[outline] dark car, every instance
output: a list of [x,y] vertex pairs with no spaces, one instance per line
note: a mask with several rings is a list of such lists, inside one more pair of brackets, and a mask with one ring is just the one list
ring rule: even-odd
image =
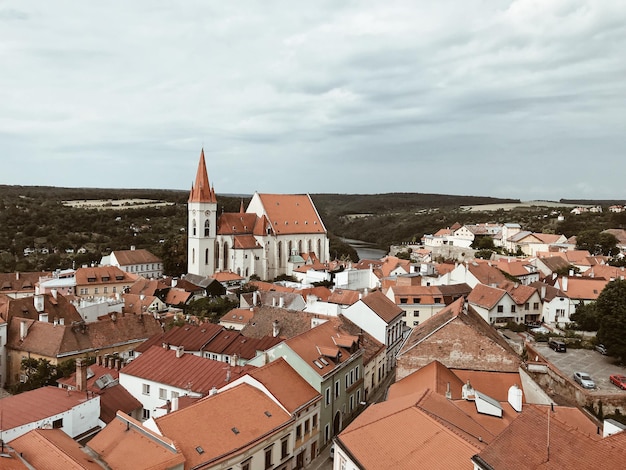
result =
[[550,339],[548,342],[549,347],[553,349],[554,351],[559,352],[566,352],[566,344],[562,341],[554,339]]

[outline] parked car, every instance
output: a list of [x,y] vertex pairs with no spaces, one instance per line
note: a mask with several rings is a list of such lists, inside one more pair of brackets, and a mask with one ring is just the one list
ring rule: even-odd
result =
[[554,351],[558,352],[562,352],[565,353],[566,351],[566,344],[562,341],[555,339],[551,338],[548,342],[549,347],[551,347]]
[[614,374],[609,377],[611,383],[612,383],[623,390],[626,390],[626,376],[619,374]]
[[595,383],[591,377],[590,376],[590,375],[585,372],[580,372],[580,371],[574,373],[573,377],[576,382],[584,388],[589,389],[593,389],[596,387]]
[[606,347],[602,344],[599,344],[595,346],[595,350],[601,354],[603,355],[607,355],[607,351]]

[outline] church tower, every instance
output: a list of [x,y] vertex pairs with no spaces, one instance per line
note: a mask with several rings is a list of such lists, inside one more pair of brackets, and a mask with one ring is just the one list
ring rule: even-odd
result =
[[202,148],[195,181],[192,186],[188,202],[188,273],[203,276],[212,276],[215,271],[215,253],[217,210],[217,202],[214,189],[210,186],[208,177],[203,149]]

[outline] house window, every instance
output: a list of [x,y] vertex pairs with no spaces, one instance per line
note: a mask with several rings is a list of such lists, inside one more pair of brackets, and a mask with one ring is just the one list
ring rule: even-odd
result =
[[115,292],[116,294],[117,290],[116,286],[113,286],[112,291],[114,294]]
[[533,310],[538,310],[539,308],[539,303],[537,302],[536,301],[533,305]]
[[528,311],[530,308],[529,303],[525,303],[524,306],[524,310]]
[[288,449],[288,442],[289,436],[285,436],[281,441],[281,460],[286,458],[288,455],[289,454]]
[[273,445],[265,449],[265,469],[268,469],[272,467],[272,455]]
[[511,305],[511,313],[515,313],[516,310],[516,306],[515,305]]
[[421,302],[421,298],[415,297],[413,299],[413,303],[415,304],[419,304]]
[[175,391],[171,391],[171,397],[172,399],[180,397],[179,396],[179,392]]
[[310,430],[309,425],[310,425],[310,421],[307,419],[304,423],[304,433],[305,435],[309,434]]
[[340,395],[340,381],[336,381],[335,384],[335,398],[339,397]]
[[330,425],[328,424],[326,424],[324,431],[324,442],[328,442],[328,441],[330,437]]
[[417,326],[419,325],[419,321],[418,320],[414,320],[413,322],[413,326]]
[[503,313],[503,307],[502,305],[498,305],[497,308],[497,312],[499,313]]
[[349,375],[347,373],[345,376],[345,388],[347,389],[350,385],[349,379]]
[[315,413],[312,417],[312,429],[313,429],[317,428],[318,422],[318,415],[316,414]]
[[354,372],[356,371],[352,370],[350,372],[350,384],[353,384],[355,381],[354,376]]
[[356,397],[357,405],[360,405],[361,399],[361,390],[360,389],[358,390],[357,391]]
[[413,314],[415,317],[419,317],[419,312],[420,314],[419,310],[415,310],[413,313]]
[[350,411],[351,413],[354,409],[354,395],[350,395],[349,399],[350,407]]
[[325,391],[325,404],[326,406],[330,405],[331,397],[330,391],[330,387],[327,387]]
[[440,304],[441,302],[441,298],[435,298],[434,301],[435,304]]
[[241,463],[241,470],[250,470],[251,466],[251,464],[252,458],[249,459]]
[[94,294],[98,294],[99,292],[99,288],[95,287],[97,288],[94,288]]
[[54,429],[58,429],[63,427],[63,420],[61,417],[60,419],[54,420],[52,423],[53,430]]
[[296,441],[300,440],[302,437],[302,425],[300,424],[299,423],[296,427]]
[[147,420],[150,419],[150,410],[148,410],[144,408],[142,412],[142,414],[143,420]]
[[145,395],[150,395],[150,385],[148,384],[143,384],[142,387],[142,393]]
[[360,369],[358,365],[355,368],[355,381],[358,381],[359,379],[360,373]]
[[164,400],[168,399],[167,398],[167,390],[163,388],[159,388],[159,399]]
[[405,304],[408,303],[408,298],[400,298],[400,302],[401,304]]

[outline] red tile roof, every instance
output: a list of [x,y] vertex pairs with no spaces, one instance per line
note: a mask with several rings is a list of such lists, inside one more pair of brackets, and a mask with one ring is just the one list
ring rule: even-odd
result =
[[391,323],[403,314],[403,310],[380,291],[374,291],[360,300],[383,320],[387,323]]
[[84,392],[69,392],[58,387],[47,386],[41,388],[29,391],[16,395],[0,399],[0,413],[2,417],[2,428],[7,430],[42,420],[51,416],[57,415],[70,410],[74,407],[94,398],[91,397],[87,399]]
[[[265,386],[268,391],[281,403],[289,413],[293,413],[300,408],[322,398],[321,395],[281,357],[249,373],[250,377],[255,379]],[[284,385],[289,383],[289,387]]]
[[11,293],[20,292],[33,293],[36,285],[41,277],[48,277],[53,274],[49,272],[16,272],[14,273],[0,273],[0,293]]
[[201,351],[209,342],[212,339],[223,330],[222,326],[210,323],[203,323],[199,325],[193,325],[189,324],[181,326],[175,326],[165,332],[160,332],[152,336],[142,344],[134,350],[142,354],[153,346],[160,346],[164,343],[177,347],[182,346],[185,351]]
[[468,303],[476,305],[490,310],[494,308],[507,293],[505,290],[483,284],[477,284],[467,298]]
[[117,250],[112,252],[120,266],[127,266],[140,264],[157,263],[162,263],[161,259],[146,249],[134,249],[130,250]]
[[[604,462],[622,462],[626,460],[626,433],[622,432],[603,439],[598,439],[578,430],[560,419],[562,408],[557,407],[553,413],[548,406],[527,405],[521,415],[488,446],[474,458],[482,466],[487,465],[491,468],[516,470],[529,469],[561,470],[565,468],[592,469]],[[548,453],[548,429],[550,429],[549,440],[549,456]],[[550,422],[548,425],[548,415],[550,415]]]
[[74,321],[82,321],[82,317],[67,297],[57,293],[56,297],[51,294],[41,294],[43,298],[43,310],[40,312],[35,308],[35,297],[32,296],[19,298],[15,299],[0,293],[0,317],[8,322],[14,317],[38,320],[40,313],[45,313],[48,315],[48,322],[52,323],[56,320],[63,319],[67,325]]
[[177,448],[172,440],[158,434],[142,426],[139,422],[120,412],[113,420],[88,443],[88,447],[98,454],[112,469],[120,469],[131,468],[135,469],[168,470],[184,464],[186,460]]
[[190,354],[183,354],[179,358],[176,351],[154,346],[134,360],[120,371],[120,374],[125,374],[183,389],[189,388],[194,392],[207,395],[214,386],[219,388],[226,383],[228,371],[230,371],[230,381],[254,369],[254,366],[229,366],[223,362],[215,361]]
[[169,305],[175,306],[182,305],[186,304],[193,295],[193,294],[183,289],[175,288],[170,288],[166,294],[165,303]]
[[162,433],[178,443],[186,459],[186,468],[215,465],[236,455],[241,455],[243,461],[246,451],[256,445],[261,445],[264,441],[281,432],[284,428],[292,423],[292,418],[275,402],[263,392],[248,384],[241,384],[207,397],[184,409],[165,415],[155,420],[157,426]]
[[[36,469],[101,470],[102,466],[94,461],[92,457],[81,449],[80,445],[60,429],[35,429],[11,441],[11,447],[17,452],[31,465]],[[0,468],[4,470],[4,465],[0,461]]]
[[362,295],[359,291],[354,290],[342,289],[335,289],[328,298],[328,302],[341,305],[352,305],[360,299]]
[[214,190],[210,185],[207,171],[203,149],[202,148],[195,181],[195,182],[192,186],[188,202],[198,202],[217,203],[216,196]]
[[307,194],[293,195],[271,194],[258,194],[274,232],[278,235],[322,233],[326,233],[326,229],[309,195]]
[[127,283],[130,285],[135,282],[137,278],[115,266],[104,266],[102,267],[94,267],[78,268],[76,271],[76,285],[79,286],[91,284],[97,285]]

